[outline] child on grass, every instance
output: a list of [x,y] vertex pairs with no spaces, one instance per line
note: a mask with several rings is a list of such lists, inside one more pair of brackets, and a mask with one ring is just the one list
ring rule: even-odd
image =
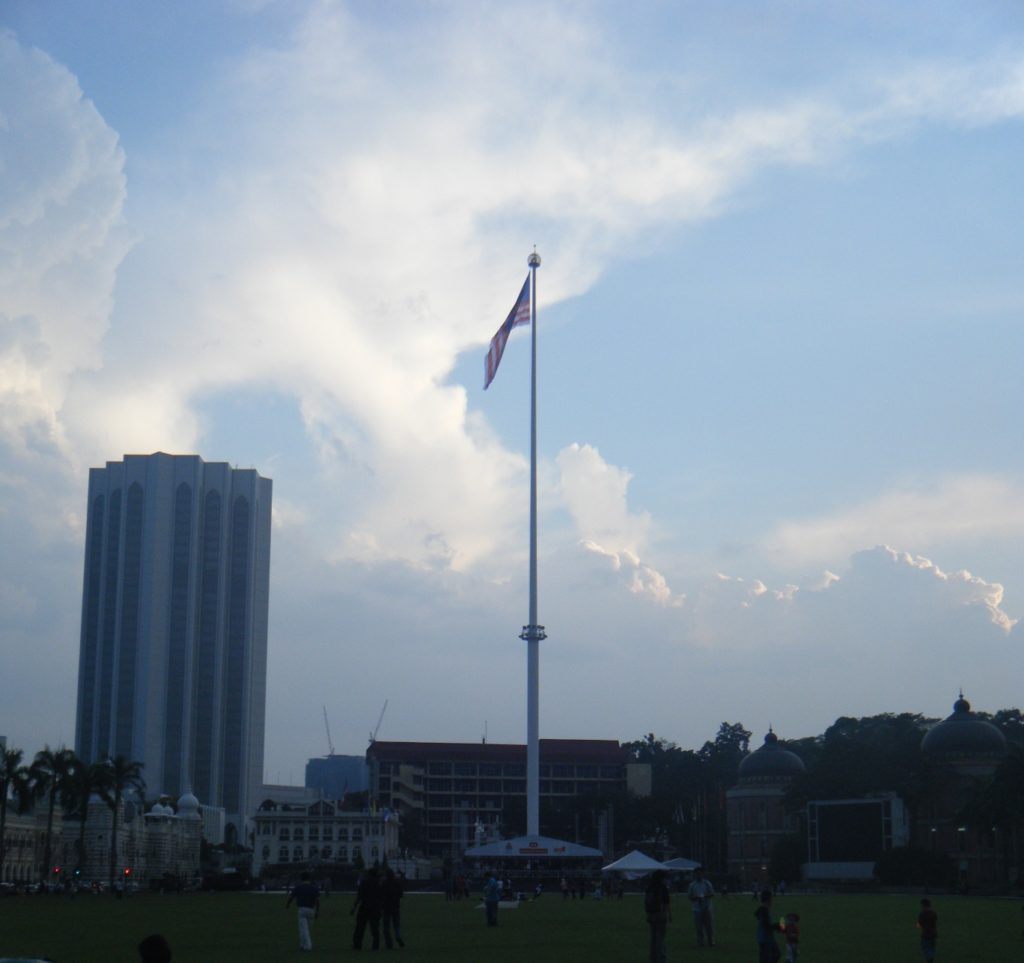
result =
[[783,925],[786,943],[786,959],[787,963],[797,963],[799,954],[799,916],[796,912],[791,912],[786,915]]

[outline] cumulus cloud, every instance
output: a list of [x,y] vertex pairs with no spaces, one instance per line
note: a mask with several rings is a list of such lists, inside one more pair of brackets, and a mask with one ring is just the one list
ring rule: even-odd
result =
[[23,49],[9,32],[0,33],[0,181],[0,441],[15,452],[58,450],[67,455],[60,415],[70,378],[79,370],[95,368],[101,363],[100,344],[107,327],[116,270],[130,246],[122,214],[125,192],[124,157],[116,136],[81,91],[75,78],[41,51]]
[[[47,249],[28,248],[29,278],[53,277],[52,251],[65,251],[92,285],[87,297],[62,298],[60,313],[11,302],[8,389],[89,462],[131,451],[195,449],[205,434],[198,408],[209,392],[247,386],[295,396],[326,475],[347,491],[337,513],[333,552],[336,557],[393,558],[463,569],[504,553],[520,528],[524,465],[468,407],[465,389],[447,381],[461,351],[482,346],[518,280],[495,269],[521,259],[523,234],[545,237],[544,297],[549,303],[586,290],[624,243],[657,227],[711,216],[767,164],[811,164],[864,133],[882,116],[931,111],[933,81],[907,79],[879,99],[854,85],[841,96],[813,92],[704,118],[677,130],[648,105],[649,81],[622,77],[614,44],[599,25],[560,8],[537,8],[543,22],[530,37],[530,74],[518,70],[525,42],[483,42],[482,37],[519,38],[520,12],[493,7],[472,18],[440,12],[432,43],[408,44],[402,28],[383,31],[339,4],[306,7],[292,34],[276,47],[251,49],[232,62],[181,135],[189,155],[148,159],[152,193],[136,215],[144,240],[123,275],[101,370],[96,372],[113,274],[125,248],[119,220],[125,185],[118,143],[65,72],[6,37],[6,52],[26,92],[41,64],[54,75],[50,99],[20,113],[41,128],[59,104],[72,110],[59,134],[71,144],[65,169],[23,172],[18,230],[57,196],[70,212],[87,203],[94,218],[46,227]],[[946,90],[1013,88],[1012,65],[982,74],[937,69]],[[637,515],[621,546],[593,540],[618,553],[633,551],[649,521]],[[636,591],[663,593],[653,573],[637,571]],[[527,137],[508,117],[532,117]],[[64,385],[77,372],[66,405]]]
[[802,585],[788,584],[772,589],[762,581],[720,574],[704,581],[692,595],[683,636],[701,645],[759,648],[766,645],[799,648],[812,643],[826,652],[866,645],[905,645],[911,650],[922,644],[1007,640],[1017,621],[1003,610],[1003,585],[982,579],[965,570],[947,574],[930,560],[885,546],[854,552],[843,575],[827,571]]
[[930,485],[904,485],[854,506],[846,507],[831,515],[783,522],[761,541],[764,551],[786,565],[823,564],[837,557],[845,557],[867,544],[883,543],[924,546],[977,539],[1009,539],[1024,536],[1024,487],[1012,479],[975,475],[944,478]]
[[640,559],[645,550],[652,519],[647,512],[632,513],[627,504],[627,491],[631,476],[628,471],[605,461],[595,447],[575,443],[561,450],[556,460],[560,473],[560,495],[572,518],[581,544],[585,550],[608,561],[613,571],[623,573],[630,592],[651,599],[662,605],[679,606],[684,600],[673,594],[665,577],[653,567]]
[[[435,617],[449,640],[459,631],[486,632],[484,618],[460,630],[459,615],[475,593],[499,604],[494,587],[521,554],[527,464],[498,435],[451,376],[461,353],[483,349],[521,280],[524,237],[543,240],[543,295],[548,304],[587,291],[627,242],[716,215],[767,166],[814,164],[866,139],[886,138],[918,116],[971,125],[1019,115],[1019,58],[967,70],[939,64],[894,73],[886,90],[866,80],[725,109],[651,102],[655,80],[622,70],[613,36],[577,8],[539,6],[528,38],[519,6],[434,11],[427,42],[409,43],[425,23],[376,27],[340,4],[303,5],[291,36],[235,56],[207,86],[204,102],[157,155],[137,159],[144,186],[131,210],[139,243],[126,261],[124,158],[117,139],[65,69],[0,34],[0,158],[0,439],[18,458],[3,482],[7,505],[26,506],[34,522],[80,536],[67,505],[81,509],[83,480],[69,469],[135,451],[203,449],[210,398],[244,389],[256,399],[248,421],[260,422],[259,393],[289,397],[298,411],[308,449],[275,465],[275,481],[312,479],[308,511],[282,500],[276,513],[275,554],[295,567],[328,564],[327,573],[379,591],[379,598],[341,597],[330,610],[309,605],[308,644],[327,644],[323,624],[348,623],[358,642],[392,616],[397,593],[412,601],[387,638],[397,646]],[[804,587],[728,576],[685,585],[653,551],[655,520],[628,507],[629,472],[578,444],[558,455],[559,490],[588,567],[573,599],[592,640],[604,632],[633,641],[640,633],[668,660],[722,651],[738,659],[767,644],[802,650],[818,639],[833,656],[859,630],[889,631],[862,611],[891,614],[913,651],[955,622],[981,640],[1015,634],[995,584],[875,553],[845,568],[835,562],[876,541],[915,546],[959,516],[967,531],[991,535],[1023,527],[1014,486],[976,480],[938,487],[933,499],[894,495],[825,520],[786,524],[767,541],[787,563],[839,569]],[[78,543],[59,569],[71,600],[49,624],[53,638],[75,638]],[[3,597],[24,617],[44,609],[22,572],[0,570]],[[298,577],[283,608],[292,620],[313,598]],[[382,677],[393,670],[381,645],[372,668]],[[636,654],[626,653],[610,669],[635,672]],[[41,448],[65,466],[40,463]]]

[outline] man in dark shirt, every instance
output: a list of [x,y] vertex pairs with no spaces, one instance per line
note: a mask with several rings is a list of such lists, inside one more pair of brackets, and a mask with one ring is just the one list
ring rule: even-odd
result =
[[755,912],[756,922],[756,938],[759,954],[759,963],[778,963],[781,954],[774,935],[779,929],[778,924],[773,921],[771,912],[772,892],[768,889],[764,889],[760,895],[760,905]]
[[318,917],[319,907],[319,892],[316,886],[311,883],[309,873],[304,873],[299,884],[293,888],[286,903],[286,909],[294,901],[298,907],[299,950],[312,951],[312,943],[310,929],[310,920]]
[[353,935],[353,949],[361,949],[366,926],[369,925],[372,939],[372,949],[378,950],[380,945],[380,922],[382,910],[383,894],[378,868],[374,866],[369,869],[357,888],[356,900],[349,915],[356,914],[356,923]]
[[924,897],[921,901],[921,911],[918,916],[917,923],[921,936],[921,946],[924,959],[930,963],[935,959],[938,920],[937,913],[932,909],[930,900]]
[[648,958],[651,963],[665,963],[667,956],[666,940],[667,926],[671,919],[670,895],[663,870],[656,870],[651,876],[644,893],[644,907],[649,933],[649,947]]
[[404,893],[403,881],[391,868],[387,868],[382,887],[382,917],[384,938],[386,947],[392,949],[392,928],[394,933],[394,937],[400,948],[405,946],[401,933],[400,902]]

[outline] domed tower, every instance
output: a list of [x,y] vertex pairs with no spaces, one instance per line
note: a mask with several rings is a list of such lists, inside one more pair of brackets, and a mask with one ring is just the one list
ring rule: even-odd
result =
[[767,881],[768,864],[773,848],[778,840],[799,830],[798,818],[785,812],[783,801],[792,780],[806,771],[801,757],[779,745],[778,735],[770,728],[761,747],[745,756],[738,768],[738,785],[726,792],[729,833],[728,847],[730,872],[740,877],[744,885]]
[[763,745],[757,750],[748,754],[740,763],[738,772],[739,786],[770,785],[781,783],[787,787],[794,777],[805,773],[805,765],[799,756],[781,746],[775,732],[770,728],[764,739]]
[[958,881],[961,888],[1005,882],[1003,851],[1005,844],[996,828],[985,825],[969,825],[958,818],[983,781],[992,775],[1007,752],[1006,738],[996,726],[975,714],[961,691],[953,707],[953,713],[926,733],[921,744],[922,753],[935,770],[934,779],[935,789],[920,807],[916,833],[917,846],[948,855],[956,867]]
[[980,776],[990,776],[1006,753],[1006,738],[996,726],[975,714],[961,692],[953,707],[953,713],[928,731],[922,740],[921,749],[930,759],[953,767],[966,774]]

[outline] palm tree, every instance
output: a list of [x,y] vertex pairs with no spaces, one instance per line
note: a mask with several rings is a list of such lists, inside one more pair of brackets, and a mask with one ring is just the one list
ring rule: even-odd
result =
[[38,799],[46,798],[48,804],[44,851],[43,880],[47,880],[51,862],[51,850],[53,815],[59,798],[63,806],[70,797],[72,790],[72,776],[77,759],[73,751],[64,748],[53,750],[46,746],[36,754],[28,771],[34,797]]
[[5,848],[5,826],[9,797],[13,791],[22,804],[27,796],[26,788],[28,770],[22,764],[23,751],[19,749],[4,749],[0,754],[0,880],[3,880],[3,871],[6,853]]
[[81,821],[78,834],[76,859],[78,869],[81,870],[85,862],[85,835],[89,801],[93,794],[103,786],[105,763],[96,763],[88,764],[77,758],[72,777],[71,798],[71,810],[77,813]]
[[133,789],[141,795],[145,790],[145,783],[141,773],[145,763],[127,760],[122,754],[111,759],[107,758],[96,767],[101,776],[100,793],[112,812],[111,841],[109,872],[109,885],[112,892],[114,891],[115,872],[117,863],[117,827],[118,813],[124,794]]

